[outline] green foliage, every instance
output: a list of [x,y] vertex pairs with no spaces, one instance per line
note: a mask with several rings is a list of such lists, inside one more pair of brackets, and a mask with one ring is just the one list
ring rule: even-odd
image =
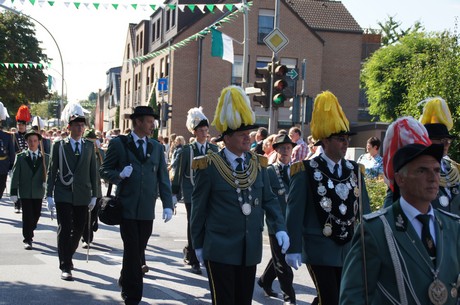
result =
[[[30,62],[37,63],[47,63],[48,59],[39,46],[39,43],[35,36],[35,27],[27,17],[9,12],[0,13],[0,62],[19,63],[26,63]],[[22,103],[30,102],[34,103],[42,101],[48,95],[47,82],[47,78],[41,69],[11,68],[10,69],[0,68],[0,99],[10,111],[10,116],[14,116],[17,110]]]
[[369,197],[372,212],[380,209],[383,205],[386,194],[387,189],[387,185],[384,182],[383,178],[374,179],[372,178],[367,178],[366,176],[365,181],[366,187]]
[[382,45],[385,46],[391,45],[397,42],[406,35],[423,30],[423,27],[421,23],[417,21],[413,26],[405,30],[401,28],[401,22],[396,21],[391,15],[386,21],[382,22],[377,22],[380,27],[382,36]]

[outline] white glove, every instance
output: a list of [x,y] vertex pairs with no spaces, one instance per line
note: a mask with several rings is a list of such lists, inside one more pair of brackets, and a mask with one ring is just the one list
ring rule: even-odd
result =
[[18,200],[18,196],[13,196],[15,195],[11,196],[10,195],[10,200],[14,203],[16,203]]
[[197,259],[200,263],[200,264],[204,266],[203,251],[203,249],[201,248],[199,249],[195,249],[195,252]]
[[9,170],[8,173],[8,175],[11,179],[12,174],[12,170]]
[[54,218],[55,205],[54,201],[52,197],[47,197],[47,205],[48,211],[50,211],[51,220],[55,219]]
[[165,223],[169,221],[170,220],[171,220],[173,212],[172,209],[168,208],[165,208],[163,211],[163,215],[162,220],[163,218]]
[[177,201],[177,196],[176,195],[172,195],[172,203],[175,207],[177,205],[178,199]]
[[133,167],[130,165],[126,166],[125,166],[123,170],[119,173],[120,178],[124,179],[125,178],[130,177],[131,174],[133,170]]
[[96,197],[92,197],[89,204],[88,205],[89,212],[90,210],[91,212],[94,208],[96,204],[96,199],[97,199]]
[[278,231],[275,235],[277,239],[278,243],[278,245],[282,248],[281,250],[282,254],[285,254],[288,249],[290,245],[289,237],[285,231]]
[[287,264],[296,270],[302,265],[301,258],[301,254],[299,253],[291,253],[285,255],[285,260]]

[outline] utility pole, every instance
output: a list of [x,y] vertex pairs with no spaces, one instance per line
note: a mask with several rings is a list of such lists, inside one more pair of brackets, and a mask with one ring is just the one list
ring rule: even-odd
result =
[[244,89],[247,87],[248,79],[247,80],[248,75],[247,71],[248,71],[248,29],[249,28],[248,23],[248,15],[247,2],[246,0],[242,0],[243,7],[244,29],[243,51],[242,76],[242,88]]
[[[276,125],[278,121],[278,110],[273,107],[273,89],[274,83],[273,81],[274,77],[271,78],[270,91],[270,106],[269,110],[270,114],[269,119],[269,126],[268,130],[270,134],[271,134],[275,133]],[[274,29],[278,29],[279,27],[279,12],[280,0],[276,0],[275,3]],[[275,63],[277,60],[277,53],[273,51],[272,60],[272,72],[271,70],[272,76],[273,76],[275,72]]]

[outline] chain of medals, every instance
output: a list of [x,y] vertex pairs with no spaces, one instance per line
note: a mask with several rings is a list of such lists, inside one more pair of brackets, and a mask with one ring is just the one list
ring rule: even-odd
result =
[[216,154],[209,154],[208,156],[215,165],[219,173],[225,180],[228,183],[234,188],[235,188],[242,213],[247,216],[251,214],[252,210],[252,203],[258,206],[258,197],[253,202],[252,193],[252,186],[257,177],[258,168],[257,156],[251,154],[251,158],[247,167],[247,168],[242,171],[236,171],[222,158]]
[[[441,170],[440,179],[440,186],[445,188],[449,196],[443,195],[439,197],[439,202],[443,207],[447,207],[450,202],[449,197],[454,197],[454,196],[459,194],[458,186],[460,182],[460,175],[458,170],[456,164],[452,164],[453,162],[452,160],[444,158],[442,162],[449,163],[449,167],[445,172]],[[452,193],[453,195],[449,194]]]
[[[341,215],[344,216],[347,214],[348,206],[343,202],[349,199],[350,192],[353,188],[353,193],[355,198],[359,197],[359,189],[357,185],[357,178],[353,170],[353,166],[349,161],[345,161],[347,168],[351,170],[350,176],[344,179],[336,179],[327,175],[327,174],[318,169],[318,163],[313,159],[308,162],[309,164],[314,170],[313,179],[318,182],[317,193],[321,198],[319,202],[321,209],[328,214],[322,231],[324,236],[329,237],[333,234],[332,225],[332,221],[341,226],[341,233],[338,237],[339,239],[344,240],[349,239],[347,228],[355,222],[358,209],[358,201],[355,199],[353,203],[353,216],[344,220],[332,213],[332,198],[326,197],[328,188],[336,193],[342,201],[338,208]],[[322,183],[325,176],[327,179],[327,189]],[[334,184],[333,180],[338,183]]]
[[[409,235],[406,230],[406,234],[411,241],[416,251],[430,270],[433,275],[434,281],[428,286],[428,295],[431,302],[435,305],[441,305],[445,304],[448,298],[448,294],[446,285],[442,281],[438,279],[439,270],[439,266],[443,265],[442,264],[443,256],[443,232],[444,231],[440,230],[441,236],[439,243],[441,245],[437,248],[441,249],[441,257],[438,264],[437,263],[438,267],[435,271],[432,263],[426,260],[426,259],[415,245],[415,242]],[[457,285],[459,280],[457,280],[457,283],[452,284],[451,293],[452,298],[457,298]]]
[[[285,198],[286,203],[288,199],[288,195],[286,190],[285,185],[282,179],[281,172],[280,173],[281,164],[278,164],[274,166],[274,167],[278,180],[280,187],[280,188],[278,191],[278,195],[282,196],[283,194],[285,197]],[[286,166],[288,165],[283,165]]]

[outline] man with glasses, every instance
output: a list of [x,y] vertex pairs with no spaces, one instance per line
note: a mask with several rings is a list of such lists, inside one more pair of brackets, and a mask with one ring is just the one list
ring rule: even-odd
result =
[[314,145],[321,145],[325,152],[314,158],[294,163],[291,167],[291,176],[287,206],[286,219],[288,234],[291,239],[291,245],[286,254],[286,262],[296,270],[305,262],[317,289],[318,296],[312,304],[337,305],[339,300],[339,291],[344,259],[350,249],[356,223],[359,219],[360,209],[365,214],[370,212],[369,200],[363,179],[360,180],[359,165],[355,162],[344,159],[352,134],[350,130],[348,121],[336,97],[331,92],[327,91],[316,96],[312,117],[311,130],[313,138],[320,140]]
[[450,111],[445,101],[439,97],[427,99],[421,119],[427,131],[432,144],[440,144],[444,145],[443,156],[441,160],[441,175],[438,196],[431,204],[436,208],[460,215],[460,170],[459,172],[460,165],[448,156],[448,151],[452,143],[456,136],[450,134],[449,131],[453,125]]

